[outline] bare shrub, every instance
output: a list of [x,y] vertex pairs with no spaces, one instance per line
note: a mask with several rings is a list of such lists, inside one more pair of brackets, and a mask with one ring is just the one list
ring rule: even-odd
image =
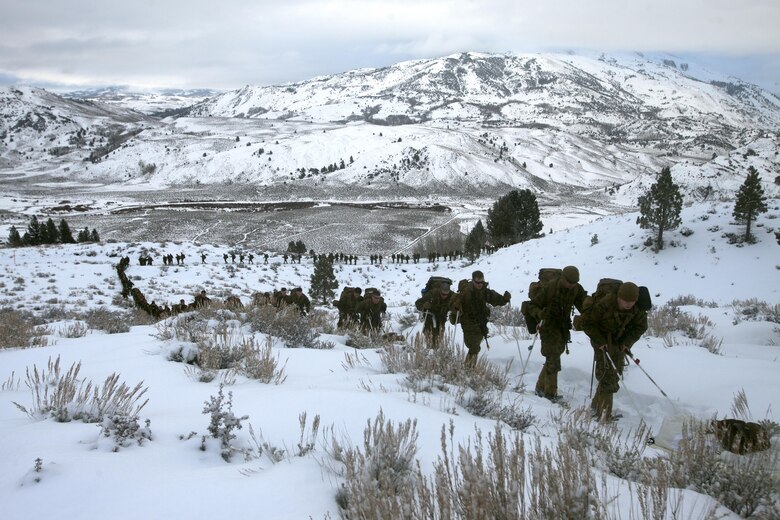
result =
[[101,436],[109,440],[113,444],[112,451],[117,452],[121,448],[128,447],[131,443],[135,443],[140,446],[146,441],[152,439],[152,434],[150,426],[150,420],[146,418],[145,427],[140,427],[138,415],[130,416],[119,414],[112,414],[104,417],[101,423]]
[[369,420],[365,429],[362,449],[354,446],[348,446],[331,437],[330,453],[334,459],[344,465],[345,483],[336,496],[344,518],[415,518],[415,502],[407,500],[414,497],[413,486],[413,477],[416,470],[417,438],[416,421],[409,419],[397,425],[386,419],[381,410],[373,423]]
[[504,393],[483,389],[479,391],[467,393],[457,401],[470,413],[474,415],[502,421],[515,430],[525,431],[537,421],[530,407],[522,408],[520,398],[508,399]]
[[483,358],[478,359],[476,365],[468,370],[464,365],[464,356],[460,348],[454,344],[450,338],[445,336],[436,350],[428,348],[422,334],[417,334],[408,345],[401,346],[390,344],[380,352],[380,358],[386,370],[390,373],[407,373],[406,383],[411,389],[424,390],[449,384],[467,387],[477,390],[484,389],[494,389],[503,391],[508,387],[510,365],[500,369]]
[[53,363],[50,357],[46,369],[39,370],[34,364],[32,371],[27,367],[25,383],[32,393],[33,404],[28,408],[14,402],[18,409],[35,419],[51,416],[58,422],[68,422],[72,420],[81,420],[85,422],[100,422],[108,414],[130,416],[138,416],[142,408],[147,404],[148,400],[139,402],[148,389],[142,387],[142,381],[131,389],[124,383],[118,384],[119,375],[115,373],[111,375],[99,386],[90,381],[80,381],[78,375],[82,364],[74,363],[65,374],[61,371],[59,355]]
[[736,313],[735,324],[742,320],[751,321],[766,321],[780,324],[780,304],[770,305],[766,302],[754,298],[744,300],[734,300],[731,305]]
[[86,323],[80,321],[76,321],[72,323],[64,326],[59,330],[60,337],[71,338],[77,338],[84,337],[89,332],[89,328]]
[[696,306],[704,308],[716,308],[719,306],[717,302],[713,301],[706,301],[698,298],[693,295],[690,294],[686,295],[681,295],[675,298],[670,299],[666,304],[674,307],[687,306]]
[[501,327],[526,327],[526,323],[519,307],[508,305],[505,306],[497,307],[491,309],[490,320],[494,325]]
[[210,422],[208,428],[209,434],[214,438],[220,440],[221,452],[221,457],[228,462],[236,450],[231,443],[235,437],[234,430],[243,428],[241,422],[248,419],[248,415],[239,417],[234,414],[232,410],[232,392],[228,392],[228,396],[226,400],[223,391],[223,385],[220,385],[216,396],[212,396],[206,402],[202,413],[210,415]]
[[405,330],[414,326],[421,321],[420,313],[416,311],[413,307],[407,307],[404,313],[399,315],[396,320],[401,330]]
[[253,337],[248,341],[243,343],[242,348],[244,352],[244,356],[241,362],[241,372],[249,378],[256,379],[264,383],[271,383],[278,385],[284,382],[287,377],[284,372],[286,364],[280,367],[279,364],[279,356],[274,357],[271,346],[273,341],[269,335],[264,345],[260,346],[256,345]]
[[663,461],[669,465],[670,480],[673,486],[683,488],[687,487],[711,496],[730,509],[743,517],[771,518],[763,515],[764,511],[770,514],[777,511],[777,504],[780,499],[780,481],[775,470],[779,462],[776,453],[766,452],[739,456],[722,451],[720,447],[707,432],[707,425],[701,422],[691,422],[683,425],[682,436],[678,450],[674,451]]
[[46,336],[52,332],[49,329],[36,323],[36,320],[31,313],[8,308],[0,308],[0,348],[19,348],[47,346],[49,342]]
[[82,318],[89,328],[95,330],[102,330],[109,334],[124,333],[129,332],[131,324],[131,313],[122,311],[113,311],[103,307],[99,307],[85,312]]
[[277,337],[283,340],[287,347],[323,348],[328,346],[318,340],[319,334],[313,329],[312,324],[308,316],[301,316],[296,306],[289,306],[278,309],[271,306],[258,306],[251,309],[248,313],[248,319],[252,330]]

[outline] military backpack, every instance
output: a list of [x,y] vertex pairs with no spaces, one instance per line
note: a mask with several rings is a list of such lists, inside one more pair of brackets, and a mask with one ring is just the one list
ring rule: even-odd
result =
[[530,282],[528,292],[530,300],[522,301],[520,309],[526,323],[527,329],[531,334],[535,334],[539,324],[535,317],[530,312],[531,300],[534,300],[539,294],[544,284],[551,282],[557,281],[560,277],[562,273],[562,269],[556,268],[542,268],[539,271],[537,280]]
[[452,285],[452,280],[448,278],[439,276],[431,276],[426,283],[425,287],[421,290],[421,294],[424,294],[433,289],[439,287],[441,283],[445,283],[449,285]]

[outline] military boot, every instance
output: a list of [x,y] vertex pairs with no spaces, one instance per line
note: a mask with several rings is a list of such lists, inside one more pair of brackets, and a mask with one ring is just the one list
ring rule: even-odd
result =
[[601,392],[597,391],[592,401],[591,406],[593,412],[593,416],[603,422],[608,422],[613,420],[612,412],[613,406],[613,396],[614,394],[606,392]]
[[478,353],[470,350],[467,354],[465,360],[465,367],[468,369],[474,368],[476,365],[477,361]]

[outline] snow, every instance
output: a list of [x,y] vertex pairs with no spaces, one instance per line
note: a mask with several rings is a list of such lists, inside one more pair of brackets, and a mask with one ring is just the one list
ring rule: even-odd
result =
[[[143,380],[149,402],[140,415],[151,420],[152,441],[113,452],[95,424],[30,419],[10,402],[31,406],[31,394],[23,384],[0,389],[0,497],[4,519],[49,518],[222,518],[255,516],[268,519],[339,517],[334,497],[341,481],[319,438],[313,453],[273,464],[266,459],[223,461],[217,445],[209,441],[206,452],[199,449],[209,421],[202,408],[219,384],[192,381],[182,364],[167,360],[168,353],[183,345],[178,340],[161,340],[156,326],[134,326],[129,332],[110,335],[94,330],[82,338],[61,337],[67,322],[52,323],[49,347],[0,350],[0,383],[23,379],[26,370],[59,357],[64,368],[81,361],[81,378],[100,382],[116,371],[130,387]],[[707,304],[680,307],[687,313],[706,316],[712,324],[707,333],[722,339],[722,355],[715,355],[679,332],[666,339],[645,336],[633,347],[633,355],[671,399],[667,400],[635,366],[627,366],[624,385],[614,403],[624,416],[617,425],[626,432],[645,420],[653,432],[659,432],[665,418],[688,413],[702,419],[728,416],[736,393],[745,390],[754,418],[776,420],[780,402],[780,324],[746,318],[732,302],[754,298],[776,308],[780,301],[780,264],[773,230],[780,217],[779,201],[773,198],[754,228],[759,243],[742,247],[727,244],[721,233],[743,229],[731,223],[729,202],[697,203],[683,209],[682,221],[694,233],[686,238],[677,231],[667,233],[667,247],[656,254],[642,244],[649,233],[635,226],[636,214],[606,216],[553,214],[542,218],[553,234],[481,257],[474,265],[463,261],[412,264],[372,266],[364,257],[357,266],[337,266],[339,285],[380,287],[390,308],[392,329],[412,334],[422,327],[401,331],[397,318],[411,307],[426,279],[433,274],[466,279],[475,268],[483,271],[492,289],[512,292],[512,306],[519,306],[539,267],[579,266],[582,285],[591,292],[601,276],[628,279],[649,287],[657,307],[678,296],[693,295]],[[281,385],[265,384],[242,377],[224,389],[233,393],[233,411],[247,416],[255,432],[270,444],[293,452],[300,436],[299,415],[305,411],[310,422],[316,414],[339,437],[361,445],[364,427],[382,411],[391,421],[417,420],[419,456],[424,469],[438,457],[442,427],[454,423],[456,441],[465,442],[478,426],[485,433],[495,428],[492,420],[473,416],[444,392],[415,393],[402,386],[403,374],[386,374],[375,349],[357,351],[345,345],[346,336],[325,334],[321,339],[336,344],[332,350],[291,349],[274,339],[273,348],[288,377]],[[206,286],[210,295],[236,294],[247,304],[252,292],[284,286],[309,286],[312,263],[284,264],[275,256],[271,266],[262,266],[262,256],[228,276],[221,254],[228,246],[146,243],[5,249],[0,256],[0,306],[41,311],[56,305],[73,311],[112,305],[119,286],[113,266],[121,254],[134,259],[128,274],[151,300],[175,302]],[[510,377],[532,387],[543,362],[537,346],[531,354],[527,376],[520,373],[530,339],[523,331],[517,341],[491,324],[490,348],[480,354],[496,366],[511,362]],[[575,333],[559,379],[560,390],[572,407],[588,404],[592,351],[583,333]],[[556,435],[553,417],[560,407],[529,393],[516,394],[538,419],[537,426],[523,435],[549,442]],[[184,266],[139,267],[134,258],[144,249],[192,251]],[[689,508],[705,508],[711,500],[686,490]],[[245,447],[251,440],[246,426],[234,442]],[[41,473],[32,471],[37,457],[44,463]],[[209,254],[202,265],[195,251]],[[621,512],[631,507],[623,494]],[[348,357],[363,360],[349,367]],[[463,345],[459,328],[454,339]]]

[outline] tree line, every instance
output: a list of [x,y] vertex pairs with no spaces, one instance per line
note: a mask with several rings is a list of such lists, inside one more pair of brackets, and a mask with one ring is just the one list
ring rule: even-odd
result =
[[32,216],[26,230],[22,236],[16,226],[11,226],[7,243],[11,247],[19,247],[40,245],[47,244],[65,244],[91,242],[99,242],[100,238],[97,230],[93,228],[91,232],[87,227],[78,232],[75,240],[69,225],[65,219],[61,219],[58,226],[50,217],[45,223],[40,223],[37,217]]
[[[498,199],[488,211],[485,225],[479,220],[466,237],[464,247],[467,256],[472,260],[480,256],[487,244],[502,247],[541,237],[543,227],[536,197],[529,189],[511,191]],[[655,235],[648,240],[648,245],[653,245],[657,251],[664,248],[664,233],[681,225],[682,196],[679,186],[673,181],[670,167],[663,167],[656,180],[643,195],[638,198],[639,214],[637,224],[643,229],[651,229]],[[734,240],[752,244],[755,240],[751,232],[751,226],[759,214],[767,211],[766,199],[759,174],[755,167],[750,166],[744,182],[737,192],[732,215],[737,223],[745,225],[745,232],[741,239],[730,238]],[[780,232],[776,236],[780,244]]]

